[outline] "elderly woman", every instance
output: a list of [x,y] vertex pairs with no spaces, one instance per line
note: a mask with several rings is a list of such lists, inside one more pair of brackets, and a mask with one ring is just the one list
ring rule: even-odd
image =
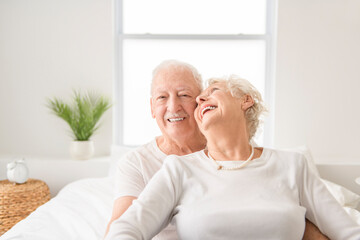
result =
[[112,225],[107,239],[150,239],[171,221],[175,222],[180,239],[301,239],[304,233],[305,216],[319,227],[321,231],[331,239],[348,240],[360,240],[360,227],[350,218],[308,167],[303,155],[296,153],[278,151],[270,149],[253,147],[250,142],[259,124],[259,117],[264,108],[260,94],[248,81],[233,76],[228,79],[212,79],[209,86],[197,99],[198,106],[194,114],[199,127],[207,140],[207,149],[184,156],[171,156],[166,159],[162,168],[153,178],[143,192],[125,214]]

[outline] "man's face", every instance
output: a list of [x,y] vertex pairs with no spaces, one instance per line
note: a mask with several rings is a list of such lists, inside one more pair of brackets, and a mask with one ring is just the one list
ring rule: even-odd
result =
[[164,137],[167,137],[171,139],[178,139],[185,138],[192,135],[197,129],[197,125],[194,118],[194,111],[196,107],[196,102],[195,100],[200,91],[190,70],[179,70],[171,69],[169,70],[162,70],[155,76],[152,90],[151,107],[152,117],[156,119],[158,125]]

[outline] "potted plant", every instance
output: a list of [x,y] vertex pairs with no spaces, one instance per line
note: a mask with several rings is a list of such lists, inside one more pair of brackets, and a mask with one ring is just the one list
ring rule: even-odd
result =
[[83,95],[78,91],[74,91],[73,96],[73,102],[70,104],[66,103],[58,98],[48,99],[48,108],[50,108],[53,113],[68,123],[72,131],[74,141],[71,143],[70,150],[71,156],[75,159],[88,159],[94,155],[94,145],[90,138],[99,127],[98,123],[101,117],[111,106],[110,101],[106,98],[97,94],[85,92]]

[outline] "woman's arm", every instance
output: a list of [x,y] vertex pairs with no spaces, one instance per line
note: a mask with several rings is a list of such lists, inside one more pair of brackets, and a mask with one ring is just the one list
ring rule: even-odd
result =
[[138,199],[133,201],[133,203],[120,218],[116,220],[111,224],[110,229],[105,240],[124,239],[150,239],[167,226],[171,220],[174,213],[173,210],[178,200],[181,190],[181,184],[180,179],[181,169],[175,166],[176,159],[172,159],[168,158],[164,163],[162,167],[154,176],[141,194]]
[[331,194],[323,183],[308,167],[304,157],[302,160],[302,167],[300,176],[302,184],[300,191],[300,204],[306,208],[306,217],[318,227],[320,231],[333,240],[340,240],[344,239],[351,240],[356,240],[360,239],[360,226],[357,225],[345,211]]

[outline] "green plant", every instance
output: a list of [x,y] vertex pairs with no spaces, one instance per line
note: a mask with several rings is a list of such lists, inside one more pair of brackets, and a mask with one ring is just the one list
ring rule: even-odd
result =
[[85,92],[87,93],[82,94],[78,91],[74,91],[73,96],[73,100],[72,104],[66,103],[58,98],[48,99],[48,103],[47,107],[51,109],[53,113],[59,117],[67,122],[71,129],[73,134],[76,141],[87,141],[99,127],[98,122],[104,112],[108,110],[111,106],[110,101],[106,98],[97,94]]

